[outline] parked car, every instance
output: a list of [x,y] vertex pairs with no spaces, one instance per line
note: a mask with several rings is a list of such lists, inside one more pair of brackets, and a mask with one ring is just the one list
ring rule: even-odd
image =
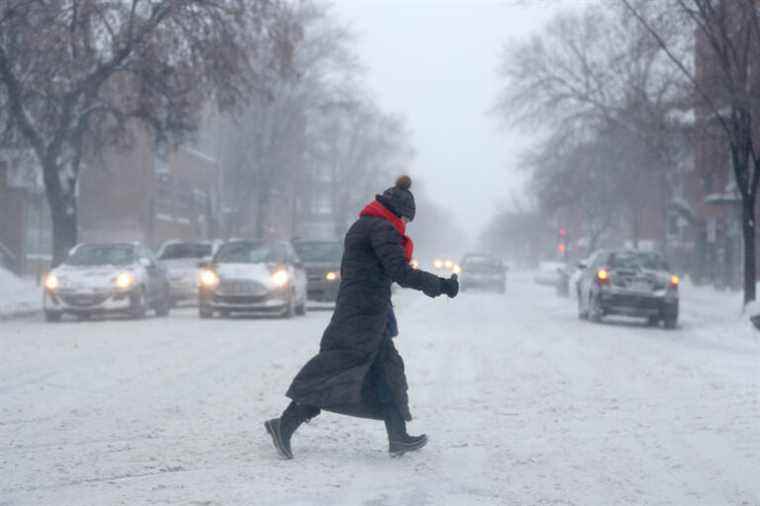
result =
[[159,260],[166,268],[169,280],[172,305],[189,301],[197,304],[198,290],[198,264],[203,260],[210,260],[216,249],[215,243],[208,241],[179,241],[173,240],[162,244],[157,255]]
[[541,285],[557,287],[562,280],[567,265],[563,262],[557,261],[543,261],[539,263],[538,269],[534,275],[534,282]]
[[340,268],[343,252],[343,244],[338,241],[308,241],[304,240],[293,242],[294,247],[305,268],[307,276],[307,296],[310,301],[332,303],[336,301],[341,278]]
[[211,261],[202,263],[199,275],[199,317],[209,318],[217,314],[225,316],[235,313],[244,313],[274,315],[290,318],[293,314],[305,315],[307,295],[306,288],[307,283],[305,270],[291,243],[284,241],[259,241],[237,240],[223,244],[216,253]]
[[579,279],[578,288],[578,313],[580,318],[599,322],[605,315],[621,315],[646,318],[650,325],[658,325],[661,320],[667,328],[676,328],[679,311],[679,277],[672,273],[666,261],[660,255],[655,253],[622,250],[608,251],[604,250],[595,254]]
[[141,319],[149,309],[154,310],[157,316],[167,316],[170,310],[169,282],[165,270],[157,261],[149,249],[139,243],[110,243],[106,244],[80,244],[72,249],[62,264],[48,273],[44,280],[44,312],[47,321],[59,321],[64,314],[71,314],[83,318],[98,314],[122,313]]
[[475,289],[483,289],[495,291],[503,294],[506,290],[506,275],[507,269],[502,260],[487,254],[472,253],[465,256],[460,263],[461,267],[460,284],[461,290],[464,291]]

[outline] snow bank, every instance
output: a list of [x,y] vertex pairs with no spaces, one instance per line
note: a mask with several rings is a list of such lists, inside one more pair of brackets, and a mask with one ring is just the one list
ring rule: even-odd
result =
[[0,318],[5,318],[20,314],[32,313],[41,310],[41,300],[40,289],[34,283],[20,278],[4,269],[0,268]]

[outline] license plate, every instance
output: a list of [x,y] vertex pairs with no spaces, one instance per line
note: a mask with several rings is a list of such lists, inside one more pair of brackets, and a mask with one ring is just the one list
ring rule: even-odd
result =
[[647,292],[650,291],[650,286],[648,283],[641,281],[633,281],[630,286],[631,290],[643,292]]

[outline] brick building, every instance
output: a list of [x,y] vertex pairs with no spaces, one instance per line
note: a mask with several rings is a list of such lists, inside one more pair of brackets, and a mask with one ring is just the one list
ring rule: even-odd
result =
[[[78,189],[79,241],[141,241],[154,248],[167,239],[211,238],[216,235],[218,199],[218,165],[214,158],[191,146],[182,146],[163,149],[157,147],[146,129],[135,128],[133,144],[127,150],[107,150],[98,160],[89,160],[81,169]],[[12,156],[12,151],[0,151],[0,245],[12,256],[13,270],[21,274],[36,275],[47,270],[51,258],[52,240],[50,217],[38,169],[33,161]]]

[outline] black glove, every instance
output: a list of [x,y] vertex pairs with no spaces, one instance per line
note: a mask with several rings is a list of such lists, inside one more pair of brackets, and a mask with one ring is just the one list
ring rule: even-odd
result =
[[441,291],[445,294],[450,298],[456,297],[459,291],[459,285],[458,278],[457,274],[453,274],[449,279],[441,278]]

